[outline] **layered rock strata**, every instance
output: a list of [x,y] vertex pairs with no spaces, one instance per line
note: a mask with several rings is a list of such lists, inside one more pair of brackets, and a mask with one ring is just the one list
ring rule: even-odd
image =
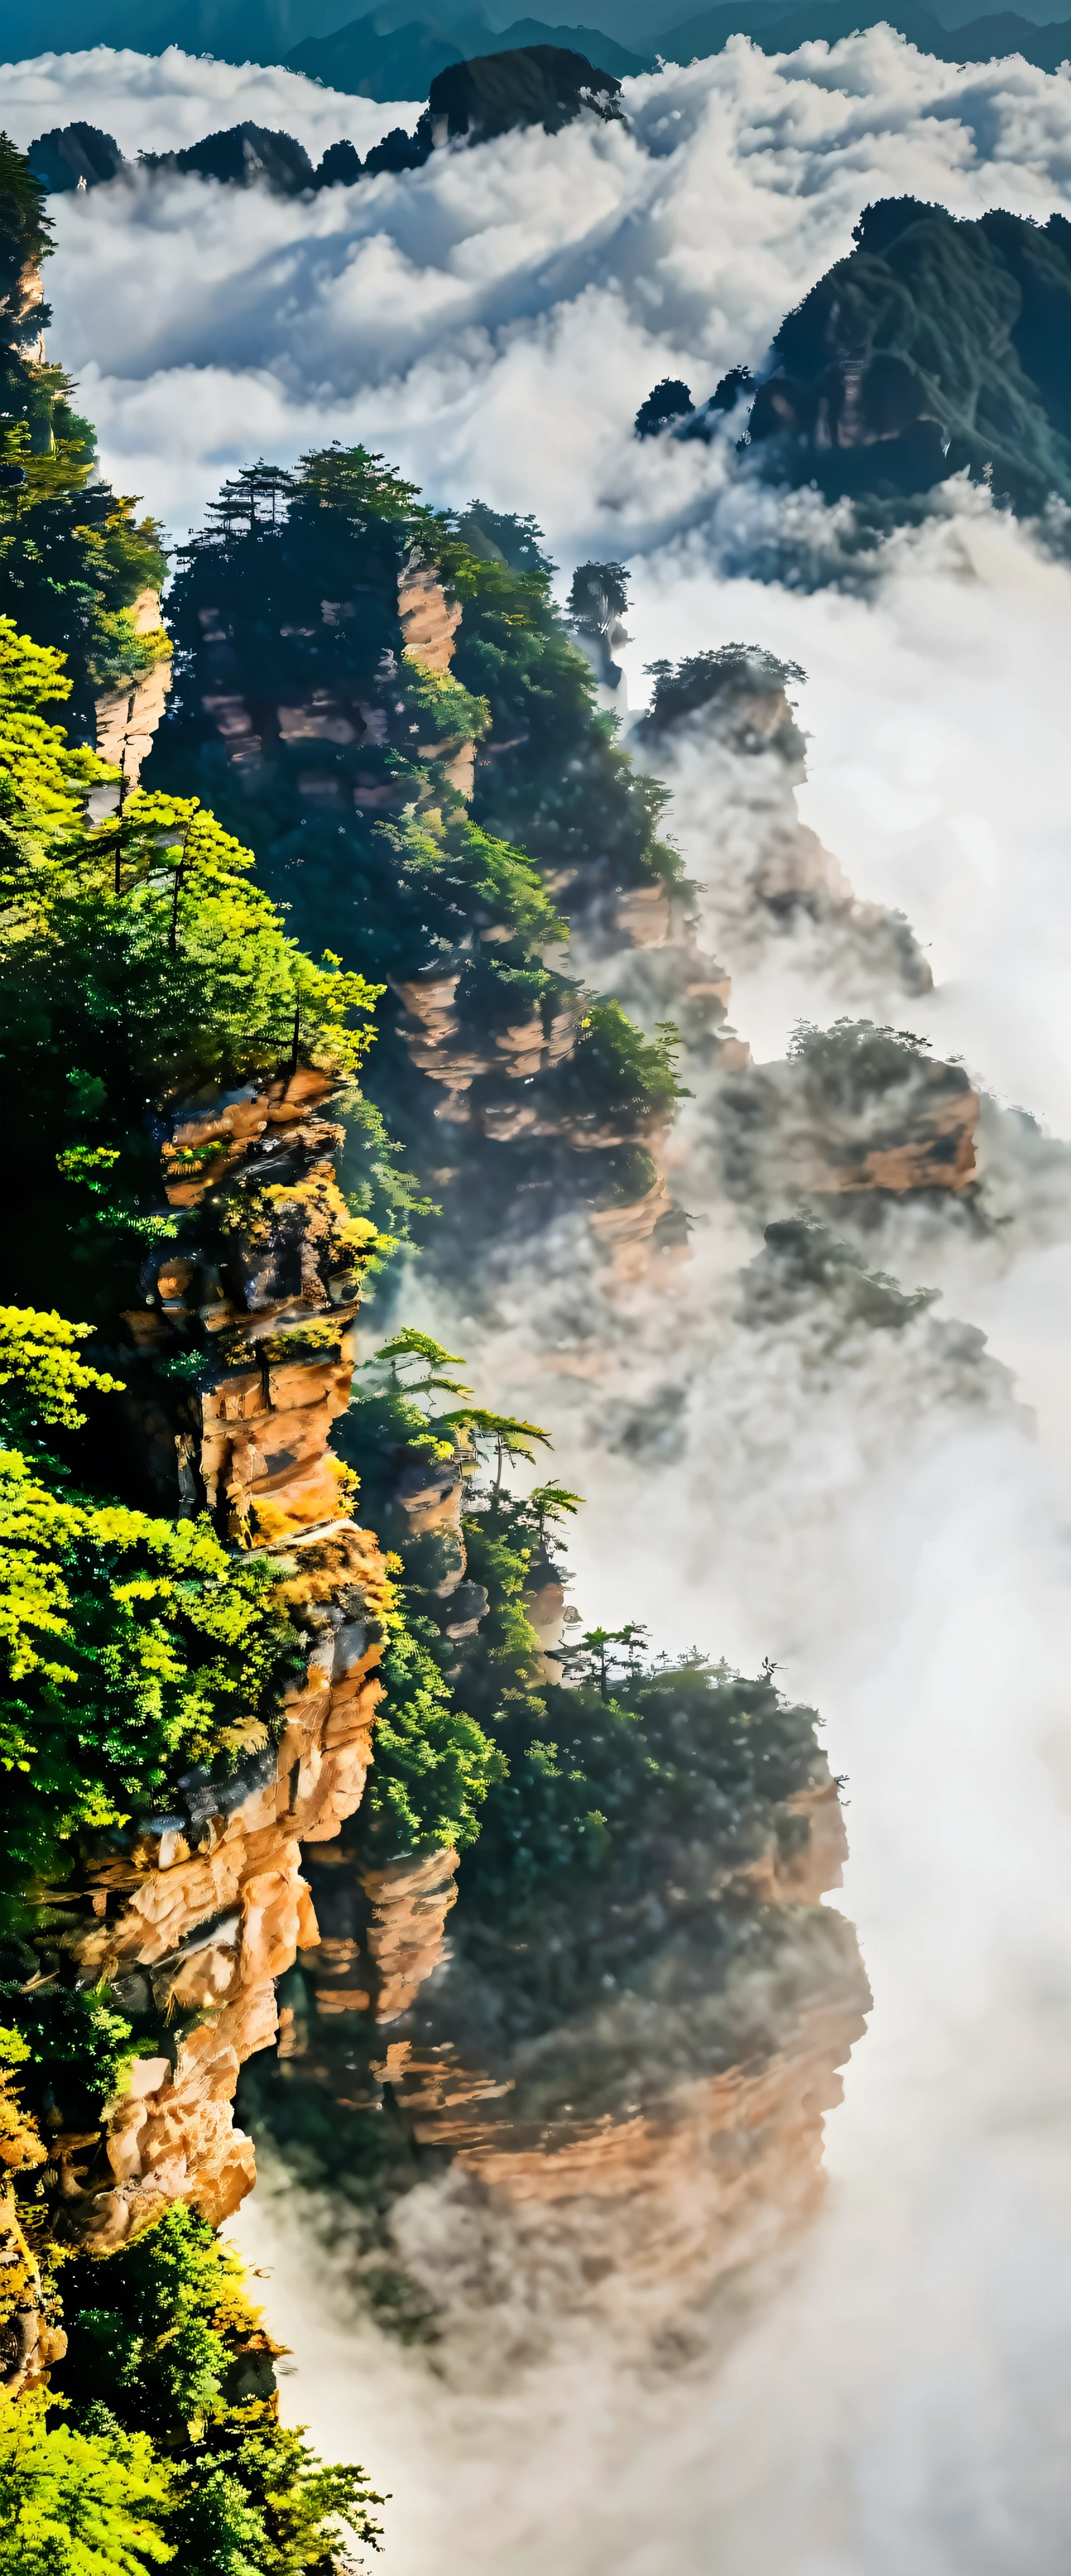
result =
[[[588,1955],[592,1924],[549,1907],[542,1927],[470,1920],[463,1892],[443,1960],[399,2012],[385,2047],[376,2037],[355,1910],[361,1903],[343,1854],[323,1854],[316,1889],[331,1927],[302,2006],[292,1979],[276,2113],[283,2136],[323,2136],[322,2113],[305,2132],[301,2100],[335,2101],[348,2217],[333,2203],[333,2245],[350,2241],[355,2283],[383,2320],[433,2339],[443,2373],[478,2378],[549,2345],[566,2315],[611,2323],[633,2352],[690,2347],[721,2284],[772,2253],[817,2209],[822,2189],[823,2116],[841,2097],[840,2069],[863,2030],[870,1997],[851,1926],[819,1900],[840,1883],[846,1839],[837,1788],[817,1755],[809,1783],[781,1802],[758,1851],[741,1867],[697,1843],[665,1855],[612,1905],[596,1944],[615,1967],[601,1976]],[[548,1584],[536,1604],[549,1637],[561,1616]]]
[[[149,1265],[145,1305],[126,1318],[135,1353],[126,1365],[128,1433],[148,1461],[149,1480],[172,1512],[210,1511],[231,1539],[264,1545],[278,1557],[277,1597],[305,1644],[304,1664],[284,1694],[277,1739],[220,1779],[203,1766],[177,1781],[171,1811],[148,1819],[116,1848],[86,1855],[77,1888],[62,1891],[62,1925],[40,1935],[45,1972],[53,1952],[74,1956],[81,1976],[107,1984],[139,2033],[156,2031],[94,2133],[55,2133],[47,2143],[57,2231],[96,2254],[112,2251],[174,2198],[188,2199],[216,2223],[235,2209],[254,2181],[253,2146],[232,2121],[238,2067],[276,2035],[275,1979],[318,1936],[300,1844],[329,1840],[360,1803],[370,1758],[389,1585],[376,1539],[349,1518],[327,1435],[349,1394],[360,1259],[332,1166],[339,1130],[324,1114],[334,1089],[329,1076],[304,1068],[278,1080],[179,1105],[172,1115],[162,1154],[166,1198],[182,1218],[176,1242]],[[184,1352],[187,1376],[153,1375],[154,1361]]]

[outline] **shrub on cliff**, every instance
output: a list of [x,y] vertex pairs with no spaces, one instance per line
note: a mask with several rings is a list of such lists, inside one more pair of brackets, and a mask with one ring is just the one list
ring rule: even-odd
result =
[[145,2576],[152,2567],[174,2563],[190,2576],[340,2576],[354,2541],[376,2550],[381,2536],[373,2509],[381,2501],[358,2466],[323,2467],[300,2430],[280,2425],[273,2367],[274,2344],[249,2298],[241,2259],[197,2215],[178,2203],[133,2244],[106,2262],[75,2257],[62,2274],[67,2346],[52,2391],[0,2397],[0,2571],[7,2576]]
[[170,1521],[80,1496],[49,1453],[49,1441],[84,1426],[80,1395],[115,1392],[119,1381],[78,1358],[80,1330],[53,1314],[0,1308],[0,1438],[19,1438],[22,1447],[0,1446],[0,1764],[7,1778],[0,1813],[0,1921],[20,1920],[27,1883],[61,1878],[73,1863],[80,1833],[103,1831],[152,1806],[177,1767],[267,1741],[284,1680],[296,1666],[298,1642],[289,1620],[272,1603],[273,1568],[265,1558],[231,1556],[206,1521]]
[[158,2459],[167,2463],[167,2503],[162,2530],[177,2550],[183,2576],[297,2576],[331,2576],[349,2535],[376,2549],[380,2534],[372,2509],[379,2502],[360,2467],[323,2468],[300,2431],[279,2424],[271,2357],[278,2352],[248,2296],[241,2259],[197,2215],[178,2203],[141,2239],[103,2264],[82,2258],[67,2266],[62,2274],[69,2350],[56,2375],[73,2426],[92,2427],[105,2415],[128,2441],[150,2442]]
[[[339,1428],[338,1447],[361,1475],[362,1507],[390,1548],[397,1573],[399,1614],[379,1669],[387,1692],[377,1717],[374,1763],[355,1833],[374,1858],[431,1847],[466,1848],[476,1839],[488,1790],[506,1774],[494,1727],[500,1691],[530,1667],[539,1649],[520,1602],[528,1560],[507,1541],[508,1506],[500,1493],[505,1457],[530,1457],[547,1436],[539,1427],[495,1414],[471,1400],[471,1390],[451,1373],[459,1363],[429,1335],[404,1328],[358,1371],[349,1412]],[[497,1554],[485,1539],[483,1515],[465,1516],[468,1581],[458,1588],[462,1556],[453,1530],[414,1535],[401,1497],[411,1476],[442,1479],[444,1488],[475,1473],[482,1451],[494,1454],[503,1520]],[[458,1602],[476,1633],[458,1640]]]
[[52,253],[51,224],[43,209],[43,191],[23,156],[0,134],[0,462],[7,471],[0,483],[0,609],[31,629],[38,644],[56,646],[68,656],[74,694],[74,721],[79,740],[93,741],[94,696],[132,682],[167,650],[162,630],[137,633],[131,611],[140,592],[159,589],[166,569],[159,524],[150,518],[136,521],[134,500],[114,494],[107,482],[88,482],[97,457],[94,431],[72,408],[73,387],[61,368],[46,363],[34,353],[51,314],[40,296],[40,263]]
[[589,1681],[570,1687],[544,1685],[536,1724],[531,1706],[505,1703],[498,1735],[509,1774],[489,1795],[479,1843],[464,1864],[463,1885],[470,1905],[498,1924],[552,1900],[583,1912],[580,1890],[596,1871],[598,1909],[630,1887],[665,1882],[670,1847],[695,1841],[711,1860],[719,1851],[738,1868],[760,1844],[776,1807],[810,1778],[815,1757],[815,1712],[784,1701],[769,1670],[749,1679],[701,1655],[647,1668],[625,1647],[608,1691]]
[[110,2423],[86,2432],[46,2421],[46,2402],[40,2395],[12,2400],[0,2393],[0,2569],[4,2576],[147,2576],[148,2569],[171,2561],[174,2555],[161,2526],[173,2486],[166,2465],[154,2456],[149,2440]]
[[[0,618],[0,1055],[9,1096],[21,1102],[7,1138],[10,1185],[19,1192],[24,1225],[3,1256],[15,1288],[45,1298],[52,1281],[74,1257],[84,1281],[79,1296],[108,1310],[137,1301],[139,1268],[151,1243],[173,1237],[176,1220],[160,1207],[158,1112],[207,1083],[224,1088],[311,1060],[344,1074],[355,1073],[372,1038],[370,1015],[379,990],[328,955],[317,965],[287,933],[277,910],[250,878],[251,858],[195,800],[136,794],[95,827],[85,825],[81,801],[89,788],[113,776],[91,754],[72,750],[39,709],[68,686],[58,654],[34,646]],[[388,1140],[365,1104],[354,1147],[355,1174],[370,1201],[390,1203]],[[368,1254],[377,1231],[361,1210]]]
[[556,903],[573,920],[623,888],[681,878],[680,855],[657,832],[668,794],[659,781],[637,769],[616,740],[616,719],[597,711],[595,682],[587,658],[575,645],[551,591],[553,566],[542,550],[535,522],[501,514],[479,500],[446,524],[438,541],[439,559],[463,609],[454,651],[457,676],[486,699],[492,721],[477,766],[473,807],[475,820],[517,845],[554,886]]

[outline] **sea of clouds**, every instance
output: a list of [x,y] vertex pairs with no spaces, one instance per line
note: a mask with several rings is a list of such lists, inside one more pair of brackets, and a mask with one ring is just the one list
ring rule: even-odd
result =
[[[639,2388],[585,2357],[475,2403],[359,2325],[316,2276],[300,2217],[257,2199],[242,2219],[246,2242],[277,2267],[272,2319],[295,2346],[294,2411],[389,2485],[393,2574],[707,2576],[1057,2576],[1069,2505],[1056,2418],[1071,2346],[1066,2064],[1071,1962],[1066,1679],[1071,1643],[1071,1256],[1058,1228],[884,1243],[877,1257],[944,1290],[944,1311],[985,1327],[1038,1415],[1036,1440],[998,1386],[945,1363],[926,1319],[898,1341],[876,1334],[819,1368],[804,1333],[746,1335],[733,1319],[731,1280],[756,1243],[702,1175],[699,1100],[681,1127],[695,1255],[670,1292],[607,1315],[607,1396],[570,1363],[569,1274],[506,1282],[497,1323],[443,1316],[491,1395],[552,1424],[556,1470],[590,1497],[571,1549],[585,1617],[647,1617],[659,1641],[781,1658],[786,1686],[823,1706],[833,1767],[850,1775],[848,1908],[860,1927],[877,2009],[830,2132],[831,2206],[795,2277],[756,2314],[722,2368]],[[682,374],[702,400],[730,364],[759,364],[781,317],[849,243],[864,204],[906,190],[968,215],[997,204],[1042,217],[1071,199],[1071,82],[1012,61],[957,71],[882,30],[770,62],[738,38],[716,59],[625,85],[630,124],[524,135],[305,202],[144,175],[54,204],[53,349],[78,377],[108,472],[183,535],[227,471],[261,453],[283,464],[332,437],[379,447],[436,500],[535,512],[562,572],[590,554],[631,566],[629,693],[642,702],[645,662],[744,637],[801,662],[810,772],[800,809],[865,898],[905,911],[931,962],[936,989],[901,1014],[1058,1135],[1071,1134],[1066,1018],[1071,928],[1063,739],[1071,576],[1040,539],[963,485],[945,490],[925,526],[888,544],[864,587],[837,582],[835,516],[807,503],[781,572],[770,512],[734,479],[730,445],[635,444],[631,418],[657,377]],[[99,51],[7,68],[4,116],[17,141],[78,115],[107,127],[127,152],[181,143],[245,116],[295,132],[314,153],[343,133],[361,147],[417,113],[334,96],[281,72]],[[801,1013],[828,1022],[846,1002],[838,978],[791,944],[727,954],[736,1024],[761,1058],[779,1054]],[[679,774],[674,821],[691,870],[713,902],[719,861],[715,772]],[[681,1394],[674,1446],[616,1450],[601,1425],[671,1382]]]
[[[283,463],[331,437],[379,445],[439,503],[481,494],[499,508],[533,510],[562,559],[658,546],[720,487],[726,464],[717,452],[636,448],[630,433],[635,408],[661,374],[683,374],[702,398],[731,364],[760,362],[780,318],[850,242],[852,224],[869,199],[908,190],[968,214],[997,203],[1045,217],[1071,190],[1071,83],[1012,60],[966,70],[932,61],[881,27],[829,50],[823,43],[771,61],[737,37],[719,57],[625,84],[627,125],[575,124],[555,137],[515,133],[474,153],[439,153],[423,171],[293,201],[196,180],[139,180],[53,200],[59,255],[50,273],[54,347],[79,377],[109,471],[123,488],[140,490],[178,536],[200,514],[224,471],[260,452]],[[418,114],[334,94],[282,71],[98,50],[5,67],[2,114],[17,143],[74,116],[103,124],[126,151],[167,148],[245,117],[288,128],[314,152],[341,134],[359,144]]]

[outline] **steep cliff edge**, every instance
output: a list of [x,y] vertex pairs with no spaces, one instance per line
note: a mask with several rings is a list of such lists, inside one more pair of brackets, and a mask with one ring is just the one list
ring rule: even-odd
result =
[[600,1216],[647,1202],[650,1235],[667,1209],[665,1189],[655,1198],[662,1137],[677,1094],[666,1031],[640,1032],[615,1001],[578,986],[563,945],[568,922],[648,888],[657,897],[674,855],[657,841],[658,790],[637,776],[596,715],[592,679],[551,598],[549,565],[532,545],[517,569],[499,543],[518,523],[433,513],[381,459],[358,447],[310,456],[296,474],[251,467],[224,489],[207,529],[192,542],[168,599],[176,681],[144,775],[154,789],[203,793],[254,852],[263,878],[314,952],[326,942],[388,986],[369,1089],[428,1199],[442,1213],[430,1246],[436,1268],[466,1270],[474,1227],[483,1243],[543,1232],[564,1209]]
[[582,1685],[549,1691],[543,1720],[510,1719],[508,1781],[490,1790],[480,1842],[462,1860],[447,1944],[425,1983],[396,1990],[388,2016],[374,2006],[363,1969],[367,1918],[349,1835],[309,1860],[324,1937],[319,1951],[286,1979],[279,2059],[251,2064],[242,2092],[251,2124],[317,2193],[315,2208],[357,2300],[386,2328],[433,2345],[437,2372],[475,2383],[550,2346],[566,2320],[611,2323],[622,2354],[685,2353],[701,2338],[718,2284],[763,2258],[815,2212],[822,2189],[823,2112],[840,2098],[838,2071],[862,2033],[870,1996],[850,1925],[820,1902],[841,1881],[844,1818],[808,1712],[784,1707],[767,1675],[751,1683],[695,1660],[674,1670],[619,1672],[607,1697]]
[[[61,1918],[30,1936],[46,1978],[60,1952],[94,1985],[106,1985],[140,2039],[123,2091],[105,2106],[99,2133],[55,2131],[48,2142],[57,2234],[95,2254],[110,2251],[181,2197],[217,2224],[234,2210],[255,2179],[251,2142],[233,2128],[232,2101],[240,2063],[275,2037],[275,1980],[318,1935],[299,1852],[302,1841],[329,1839],[360,1803],[372,1750],[372,1721],[383,1686],[375,1679],[391,1592],[376,1541],[339,1509],[340,1467],[326,1446],[332,1423],[349,1398],[347,1330],[358,1304],[345,1246],[346,1221],[330,1160],[339,1132],[323,1118],[334,1088],[329,1076],[302,1068],[265,1086],[175,1107],[162,1159],[167,1198],[183,1208],[182,1230],[159,1258],[146,1304],[127,1318],[138,1349],[194,1361],[177,1406],[166,1407],[169,1379],[144,1392],[135,1358],[125,1400],[129,1427],[172,1511],[207,1509],[245,1545],[267,1538],[279,1571],[272,1592],[292,1622],[305,1659],[285,1693],[280,1737],[218,1777],[205,1765],[177,1779],[170,1812],[149,1818],[108,1853],[85,1851],[74,1882],[63,1885]],[[271,1218],[222,1248],[205,1199],[225,1173],[232,1192],[271,1189]]]

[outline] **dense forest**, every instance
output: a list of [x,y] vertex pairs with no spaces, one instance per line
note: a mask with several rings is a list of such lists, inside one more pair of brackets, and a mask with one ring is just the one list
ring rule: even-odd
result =
[[657,834],[662,791],[632,767],[597,705],[595,681],[551,597],[550,568],[531,529],[474,504],[459,520],[434,514],[378,459],[357,448],[312,455],[292,477],[257,468],[225,490],[209,529],[184,552],[168,602],[175,685],[145,773],[146,785],[201,796],[256,853],[258,876],[314,951],[326,944],[386,986],[365,1085],[422,1193],[437,1209],[435,1262],[466,1261],[474,1224],[486,1253],[500,1232],[540,1226],[563,1206],[609,1206],[640,1197],[656,1176],[649,1145],[673,1107],[672,1034],[642,1035],[614,1002],[584,989],[546,954],[563,954],[570,925],[612,929],[629,894],[679,877],[679,861]]

